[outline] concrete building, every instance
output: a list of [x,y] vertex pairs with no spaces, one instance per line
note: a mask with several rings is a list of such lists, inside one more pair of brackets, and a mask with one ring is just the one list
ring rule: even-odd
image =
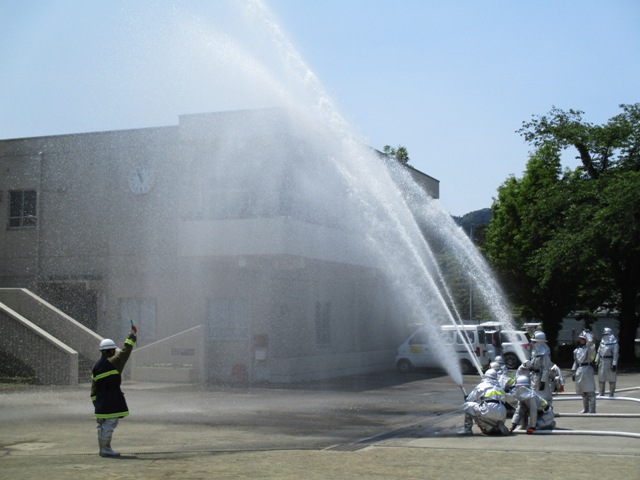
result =
[[[278,109],[180,116],[178,126],[18,139],[0,141],[0,257],[0,288],[27,288],[93,332],[120,341],[134,322],[139,328],[139,346],[134,357],[132,376],[162,380],[171,374],[187,381],[214,381],[234,379],[293,381],[360,372],[393,366],[395,349],[405,332],[393,328],[395,311],[392,298],[375,265],[357,248],[357,233],[348,227],[350,205],[340,178],[325,179],[323,145],[294,119]],[[408,166],[412,176],[437,199],[438,181]],[[327,210],[327,199],[334,199]]]

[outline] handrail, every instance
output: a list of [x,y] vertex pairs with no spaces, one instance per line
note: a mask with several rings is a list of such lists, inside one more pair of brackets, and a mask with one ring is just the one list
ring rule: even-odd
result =
[[38,384],[48,384],[78,385],[78,352],[33,323],[26,318],[4,304],[0,302],[0,348],[17,357],[28,366],[34,370]]
[[75,351],[87,358],[93,358],[97,353],[97,346],[103,338],[93,331],[32,292],[23,288],[0,288],[0,301],[13,310],[29,320],[32,324],[36,325],[64,343],[73,347]]

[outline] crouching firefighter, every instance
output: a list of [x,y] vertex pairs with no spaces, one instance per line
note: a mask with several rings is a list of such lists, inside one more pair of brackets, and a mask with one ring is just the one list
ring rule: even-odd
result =
[[531,388],[531,382],[529,377],[525,375],[521,375],[516,378],[514,390],[514,394],[518,402],[512,421],[512,425],[510,431],[512,432],[519,426],[531,435],[535,430],[550,430],[556,427],[553,409],[549,402]]
[[464,429],[464,434],[468,435],[472,434],[472,426],[474,421],[483,433],[487,435],[508,435],[509,431],[505,424],[507,413],[505,405],[505,397],[504,393],[498,384],[498,377],[495,369],[490,369],[485,372],[482,382],[473,389],[466,398],[466,402],[462,408],[465,414]]
[[118,350],[113,340],[105,339],[100,342],[99,349],[102,355],[93,368],[92,374],[91,399],[94,405],[97,424],[99,455],[103,457],[117,457],[121,454],[111,449],[111,444],[113,433],[118,424],[119,419],[129,415],[128,407],[121,389],[122,372],[135,344],[137,331],[136,327],[132,325],[131,332],[125,341],[122,350]]

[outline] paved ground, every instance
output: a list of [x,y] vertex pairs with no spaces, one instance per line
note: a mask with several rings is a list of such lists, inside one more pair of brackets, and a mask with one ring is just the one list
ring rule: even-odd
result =
[[[516,434],[506,437],[462,436],[461,391],[449,378],[435,374],[388,374],[361,376],[320,383],[290,386],[204,387],[127,383],[123,386],[133,415],[120,422],[112,445],[124,454],[120,459],[104,459],[97,455],[97,443],[87,385],[71,389],[37,387],[0,390],[0,478],[23,479],[179,478],[184,479],[237,478],[276,479],[388,479],[463,478],[480,475],[495,478],[607,478],[640,479],[640,402],[598,399],[598,415],[577,415],[582,403],[567,396],[555,399],[558,429],[551,434]],[[640,399],[640,373],[622,373],[619,377],[619,396]],[[478,377],[464,377],[469,391]],[[629,432],[627,436],[606,432]]]

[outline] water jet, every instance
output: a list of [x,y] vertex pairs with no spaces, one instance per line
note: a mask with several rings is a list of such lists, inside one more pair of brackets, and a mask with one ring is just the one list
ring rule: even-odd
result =
[[[129,51],[146,58],[136,75],[121,79],[127,89],[138,76],[149,79],[140,92],[176,84],[175,98],[186,98],[191,81],[209,82],[210,95],[234,91],[232,108],[214,114],[185,112],[207,110],[205,99],[191,98],[180,106],[178,125],[1,141],[0,156],[11,162],[25,158],[3,190],[34,188],[19,183],[22,178],[38,178],[37,194],[43,211],[37,230],[20,230],[32,247],[21,279],[55,304],[72,290],[88,308],[78,310],[78,320],[91,325],[103,336],[120,338],[133,321],[139,328],[141,349],[132,357],[132,371],[144,371],[140,378],[166,378],[170,370],[192,380],[189,369],[198,370],[203,381],[297,381],[388,368],[397,345],[417,320],[437,339],[441,325],[460,325],[462,321],[427,236],[440,242],[461,264],[494,317],[504,325],[511,325],[510,314],[491,271],[466,235],[425,188],[437,182],[374,151],[349,123],[286,36],[263,2],[253,1],[232,7],[241,26],[234,32],[211,26],[177,7],[156,32],[145,20]],[[462,379],[453,350],[435,342],[445,370],[463,391]]]

